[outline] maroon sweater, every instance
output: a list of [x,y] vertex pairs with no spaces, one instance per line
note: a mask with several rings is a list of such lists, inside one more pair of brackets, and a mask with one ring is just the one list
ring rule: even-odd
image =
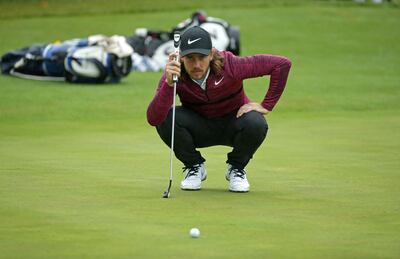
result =
[[[271,76],[268,89],[261,105],[268,110],[271,111],[278,101],[285,87],[291,64],[290,60],[284,57],[271,55],[259,55],[244,57],[238,57],[229,52],[223,51],[219,53],[225,58],[225,64],[220,75],[215,75],[211,70],[206,83],[206,90],[204,90],[191,79],[181,80],[177,83],[177,93],[183,106],[193,110],[206,118],[211,118],[220,117],[232,112],[235,112],[243,105],[250,102],[243,89],[243,80],[250,78],[259,77],[267,75]],[[147,110],[147,117],[149,124],[155,126],[160,124],[165,120],[170,109],[173,103],[173,87],[167,86],[165,72],[159,82],[156,93]]]

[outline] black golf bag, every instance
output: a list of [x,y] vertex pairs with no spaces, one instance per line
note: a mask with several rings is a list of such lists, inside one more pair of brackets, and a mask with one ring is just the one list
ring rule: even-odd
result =
[[174,50],[173,41],[173,35],[176,30],[182,33],[187,29],[194,26],[200,26],[210,33],[213,46],[219,50],[226,50],[230,51],[236,55],[240,55],[240,31],[238,27],[232,26],[227,22],[219,18],[209,17],[202,11],[198,11],[192,14],[191,18],[185,20],[172,29],[170,32],[164,31],[158,31],[141,28],[136,30],[134,36],[130,37],[127,37],[127,42],[134,48],[133,61],[133,69],[141,71],[156,71],[164,69],[168,59],[168,55]]
[[119,82],[121,78],[126,76],[130,73],[132,65],[131,55],[133,51],[130,45],[126,43],[125,37],[118,36],[108,37],[101,35],[96,35],[85,39],[75,39],[53,44],[39,44],[14,50],[2,56],[0,62],[2,73],[29,79],[42,80],[46,80],[65,81],[73,83],[114,83]]

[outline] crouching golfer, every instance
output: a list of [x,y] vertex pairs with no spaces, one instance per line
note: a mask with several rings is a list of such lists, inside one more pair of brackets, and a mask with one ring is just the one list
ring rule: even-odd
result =
[[[184,164],[184,177],[181,183],[181,190],[199,190],[207,175],[204,163],[206,161],[197,149],[218,145],[232,146],[232,151],[227,154],[227,171],[225,176],[229,183],[229,190],[233,192],[248,192],[250,187],[246,174],[245,168],[251,158],[266,137],[268,126],[264,116],[272,110],[278,101],[285,87],[291,63],[287,58],[270,55],[259,55],[244,57],[238,57],[229,52],[219,51],[213,48],[209,33],[200,27],[193,27],[182,33],[180,47],[180,62],[175,61],[175,53],[171,54],[164,73],[159,82],[155,95],[148,108],[147,113],[148,122],[155,127],[162,140],[169,146],[171,142],[173,91],[172,75],[178,75],[177,92],[182,105],[176,108],[174,152],[176,157]],[[243,80],[270,74],[269,87],[261,103],[250,101],[243,90]]]

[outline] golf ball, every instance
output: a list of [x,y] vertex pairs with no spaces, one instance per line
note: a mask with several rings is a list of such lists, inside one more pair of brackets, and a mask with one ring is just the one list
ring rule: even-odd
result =
[[200,230],[197,228],[192,228],[190,231],[190,236],[194,238],[198,238],[200,235]]

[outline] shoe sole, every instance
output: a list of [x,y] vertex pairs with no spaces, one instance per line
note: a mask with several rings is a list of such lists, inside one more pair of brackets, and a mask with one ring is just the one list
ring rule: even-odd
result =
[[248,190],[243,191],[233,190],[229,189],[230,192],[241,193],[246,193],[250,191]]
[[188,191],[199,191],[202,189],[200,188],[196,189],[182,188],[181,186],[181,190]]

